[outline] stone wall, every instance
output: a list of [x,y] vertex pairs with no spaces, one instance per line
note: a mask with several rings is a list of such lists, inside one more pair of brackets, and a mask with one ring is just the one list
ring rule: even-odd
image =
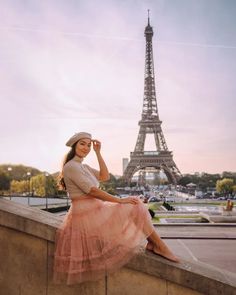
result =
[[50,213],[26,206],[15,203],[11,201],[0,199],[0,295],[79,295],[77,294],[86,295],[134,295],[150,295],[154,294],[163,295],[187,295],[210,294],[215,295],[219,294],[226,295],[236,294],[236,285],[235,276],[212,267],[186,261],[182,261],[179,265],[168,261],[150,253],[146,253],[144,249],[141,249],[140,254],[130,261],[128,265],[115,273],[99,281],[80,284],[71,286],[61,285],[54,285],[52,282],[52,272],[55,232],[61,222],[60,218]]

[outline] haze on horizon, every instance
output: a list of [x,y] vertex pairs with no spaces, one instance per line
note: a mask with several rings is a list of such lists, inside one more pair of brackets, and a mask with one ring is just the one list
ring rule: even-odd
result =
[[[23,1],[0,1],[0,85],[1,97],[0,120],[0,163],[23,164],[53,173],[59,170],[62,158],[67,150],[65,143],[70,136],[79,131],[88,131],[96,138],[102,141],[102,151],[111,173],[122,175],[122,158],[127,157],[134,149],[138,133],[143,101],[145,51],[144,29],[147,24],[147,9],[150,9],[150,17],[154,32],[153,43],[155,75],[158,110],[168,148],[173,152],[175,162],[182,173],[202,172],[217,173],[224,171],[236,171],[236,121],[235,117],[236,103],[236,33],[236,1],[204,0],[102,1],[95,3],[91,0],[71,1]],[[98,166],[93,151],[85,161],[94,167]],[[154,144],[148,137],[146,148],[152,151]]]

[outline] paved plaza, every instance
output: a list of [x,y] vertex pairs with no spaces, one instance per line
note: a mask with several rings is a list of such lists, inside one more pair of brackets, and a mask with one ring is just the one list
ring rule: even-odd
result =
[[166,226],[156,226],[157,231],[177,256],[188,260],[199,261],[219,268],[223,270],[232,272],[236,274],[236,225],[192,225],[170,225]]

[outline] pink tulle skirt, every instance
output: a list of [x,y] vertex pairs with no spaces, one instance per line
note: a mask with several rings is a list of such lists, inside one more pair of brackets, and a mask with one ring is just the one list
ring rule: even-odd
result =
[[98,280],[115,271],[127,263],[137,252],[141,243],[152,233],[154,229],[152,225],[150,214],[144,204],[140,201],[137,205],[106,202],[97,199],[88,195],[72,201],[72,204],[61,226],[56,232],[53,279],[54,283],[65,283],[69,285],[86,281]]

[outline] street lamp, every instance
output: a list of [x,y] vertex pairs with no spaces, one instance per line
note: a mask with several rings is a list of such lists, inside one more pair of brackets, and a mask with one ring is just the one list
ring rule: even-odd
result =
[[[10,174],[12,170],[12,167],[8,167],[7,169],[9,173]],[[11,182],[10,184],[10,201],[11,199]]]
[[28,182],[28,206],[30,206],[30,182],[31,172],[27,172],[28,180],[27,178]]
[[44,187],[45,191],[46,203],[46,211],[48,211],[48,203],[47,188],[47,177],[50,175],[47,173],[45,173],[45,183]]

